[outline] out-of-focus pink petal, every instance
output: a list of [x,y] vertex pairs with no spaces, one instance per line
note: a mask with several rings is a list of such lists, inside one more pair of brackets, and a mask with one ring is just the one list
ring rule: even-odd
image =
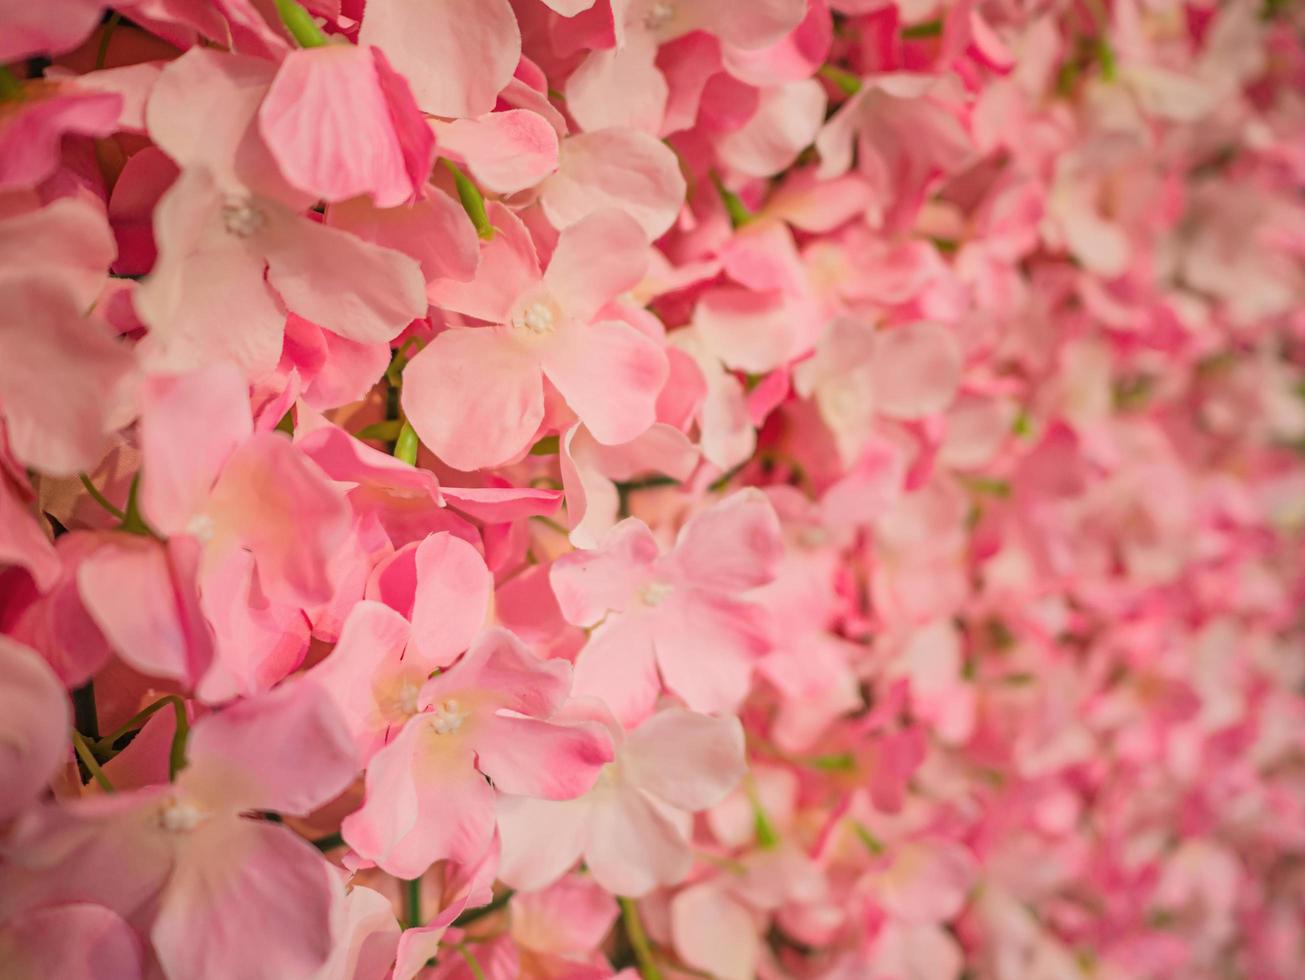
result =
[[219,538],[228,544],[247,548],[256,558],[262,586],[270,595],[302,600],[306,606],[329,599],[333,588],[328,571],[332,556],[345,538],[350,525],[349,508],[340,491],[329,484],[321,473],[279,433],[257,433],[230,457],[217,482],[206,509]]
[[6,312],[0,323],[0,405],[6,424],[10,448],[21,462],[51,475],[71,475],[93,468],[103,453],[111,427],[129,420],[121,417],[136,367],[130,348],[118,341],[99,318],[86,318],[76,296],[64,283],[50,275],[0,283],[0,301]]
[[610,611],[624,609],[634,599],[637,588],[647,580],[652,564],[659,556],[659,548],[651,532],[643,522],[630,517],[611,528],[596,551],[576,551],[558,558],[550,568],[550,581],[563,614],[569,622],[585,627],[595,626]]
[[959,344],[951,332],[939,324],[921,322],[877,332],[875,336],[874,391],[877,406],[885,413],[900,418],[917,418],[941,411],[949,405],[956,392],[962,364]]
[[467,648],[484,625],[493,588],[492,578],[481,554],[465,541],[446,532],[429,536],[418,546],[415,553],[415,590],[411,617],[413,646],[424,668],[447,667]]
[[609,207],[593,213],[562,231],[544,276],[545,286],[569,317],[586,324],[608,303],[636,285],[643,278],[648,262],[648,243],[642,228],[633,218]]
[[756,975],[761,943],[752,916],[714,880],[688,887],[677,894],[670,904],[670,920],[675,949],[688,964],[725,980],[745,980]]
[[346,231],[316,222],[303,221],[270,224],[266,242],[269,282],[279,292],[290,309],[327,330],[362,343],[388,341],[395,337],[413,320],[426,315],[425,280],[417,261],[399,251],[367,242]]
[[0,276],[17,278],[30,275],[55,274],[72,294],[79,309],[89,311],[104,287],[108,268],[115,258],[115,245],[102,210],[81,198],[59,198],[37,210],[19,214],[0,220]]
[[727,366],[756,374],[766,373],[784,365],[810,349],[812,338],[807,337],[799,317],[783,295],[773,290],[757,291],[740,287],[724,286],[712,290],[703,296],[694,313],[694,321],[705,341]]
[[379,245],[404,253],[417,260],[427,281],[449,279],[464,282],[473,278],[479,261],[479,244],[474,227],[462,206],[447,194],[428,185],[416,202],[402,207],[379,209],[364,197],[344,202],[327,209],[327,222]]
[[630,128],[614,128],[571,135],[562,142],[557,172],[542,184],[540,201],[550,221],[561,230],[602,209],[615,207],[637,220],[649,239],[656,239],[671,227],[684,201],[686,185],[674,152],[649,133]]
[[621,749],[621,765],[626,778],[634,785],[685,811],[696,812],[718,804],[738,783],[746,769],[743,730],[738,720],[732,717],[717,718],[677,708],[670,708],[653,715],[628,735]]
[[542,116],[529,110],[514,109],[482,115],[476,118],[436,124],[436,134],[442,154],[462,160],[478,185],[487,191],[500,194],[514,193],[535,186],[558,167],[558,140],[556,131]]
[[734,712],[747,693],[755,660],[767,652],[770,644],[761,607],[721,594],[694,591],[684,595],[678,591],[666,600],[667,607],[674,603],[675,613],[658,616],[654,630],[657,662],[667,688],[682,698],[692,710],[710,713]]
[[183,534],[164,543],[136,536],[115,536],[81,562],[77,573],[78,589],[87,610],[117,653],[128,664],[147,675],[175,680],[192,689],[210,666],[214,653],[208,626],[200,609],[196,581],[198,558],[196,542]]
[[567,331],[540,353],[544,373],[599,442],[613,444],[628,442],[645,432],[656,421],[656,401],[669,371],[664,351],[643,333],[621,321],[605,321],[587,328]]
[[5,963],[5,976],[10,980],[108,980],[137,980],[144,976],[144,954],[141,939],[122,917],[101,905],[76,902],[22,912],[0,927],[0,962]]
[[385,980],[394,961],[401,933],[393,905],[388,897],[366,886],[355,884],[349,890],[344,903],[345,919],[328,963],[313,980]]
[[453,328],[439,335],[405,367],[402,401],[405,413],[423,443],[450,466],[464,471],[499,465],[523,453],[529,446],[543,418],[543,376],[532,354],[517,344],[504,327]]
[[242,701],[201,719],[193,728],[187,746],[188,765],[180,778],[180,787],[215,806],[231,810],[262,809],[303,816],[337,796],[357,774],[358,760],[343,716],[331,697],[318,686],[295,680],[259,697]]
[[677,883],[687,875],[693,862],[688,843],[673,821],[638,790],[624,786],[591,809],[584,859],[591,875],[604,887],[619,896],[640,897],[661,885]]
[[501,845],[498,874],[501,880],[517,889],[534,890],[551,884],[572,868],[581,856],[586,838],[590,805],[587,799],[556,801],[503,795],[498,798],[497,816]]
[[478,766],[502,793],[554,800],[572,799],[585,793],[592,787],[602,766],[613,759],[611,740],[606,730],[598,724],[564,725],[504,715],[488,719],[478,728],[475,737]]
[[511,931],[514,939],[521,945],[531,950],[564,956],[588,954],[600,945],[619,914],[619,907],[611,895],[591,878],[580,875],[571,875],[546,890],[522,895],[514,899]]
[[618,619],[595,628],[576,659],[574,695],[595,697],[603,701],[622,724],[628,727],[637,724],[649,715],[661,690],[653,642],[643,624]]
[[827,98],[819,82],[813,79],[799,81],[763,89],[757,111],[743,126],[722,136],[717,143],[717,152],[725,164],[741,173],[755,177],[771,177],[790,166],[801,151],[811,144],[823,124]]
[[40,183],[58,167],[64,134],[105,137],[115,130],[122,106],[122,97],[115,93],[71,90],[61,87],[51,92],[36,94],[30,99],[7,103],[5,118],[0,121],[0,192],[33,187]]
[[[326,963],[333,946],[333,917],[344,896],[333,869],[311,845],[283,826],[250,820],[213,820],[194,831],[186,843],[166,888],[149,936],[166,975],[194,977],[229,975],[256,980],[280,980],[292,976],[311,976]],[[215,928],[214,913],[221,909],[221,928]]]
[[12,565],[26,570],[39,591],[46,592],[52,588],[60,574],[60,563],[54,548],[34,516],[26,507],[7,479],[0,477],[0,564]]
[[3,708],[0,712],[0,740],[5,747],[0,771],[5,789],[0,805],[0,820],[9,820],[31,803],[52,778],[57,767],[68,756],[67,733],[71,724],[71,710],[62,684],[48,665],[35,651],[6,637],[0,637],[0,695],[3,699]]
[[360,44],[373,45],[382,50],[395,69],[406,77],[419,107],[429,114],[446,117],[474,117],[492,110],[498,93],[508,84],[520,58],[521,38],[513,11],[507,0],[434,0],[416,5],[399,0],[368,0],[358,40]]
[[727,45],[722,53],[725,66],[734,77],[754,85],[767,86],[811,77],[827,58],[833,38],[833,23],[825,0],[812,0],[807,6],[806,14],[800,24],[782,38],[763,47],[745,48]]
[[758,490],[749,487],[698,513],[683,526],[678,534],[673,560],[682,579],[700,587],[736,591],[763,585],[774,578],[783,548],[779,522],[772,503]]
[[655,65],[656,43],[646,32],[638,32],[627,38],[626,43],[613,49],[591,51],[567,80],[565,88],[567,110],[585,132],[616,127],[632,128],[655,135],[661,130],[668,97],[668,86],[665,78]]
[[91,34],[100,19],[105,5],[97,0],[64,0],[58,3],[32,4],[22,0],[5,0],[0,5],[0,22],[5,23],[5,32],[0,44],[0,62],[11,63],[37,55],[46,56],[61,54],[76,47]]
[[141,393],[140,445],[145,464],[141,481],[140,500],[144,514],[153,527],[165,534],[179,533],[202,508],[230,455],[252,435],[253,428],[247,383],[239,370],[229,362],[219,362],[188,374],[172,376],[157,375],[145,380]]

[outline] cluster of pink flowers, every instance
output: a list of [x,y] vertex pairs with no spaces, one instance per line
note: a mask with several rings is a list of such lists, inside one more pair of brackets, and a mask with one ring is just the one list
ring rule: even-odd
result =
[[1256,0],[125,0],[0,1],[0,974],[9,980],[675,980],[1116,980],[1301,977],[1305,935],[1305,9]]

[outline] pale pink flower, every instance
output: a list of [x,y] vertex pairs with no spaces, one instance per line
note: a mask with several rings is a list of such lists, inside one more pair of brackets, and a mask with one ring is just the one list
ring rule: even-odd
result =
[[464,863],[474,862],[490,844],[495,827],[495,791],[547,799],[569,799],[587,792],[611,755],[611,742],[600,726],[566,726],[549,721],[563,705],[570,685],[570,668],[562,661],[538,661],[511,633],[497,629],[482,634],[461,662],[428,680],[418,691],[415,711],[389,743],[372,757],[366,776],[367,795],[363,807],[344,820],[344,839],[361,855],[397,877],[418,877],[435,861],[449,858]]
[[[333,946],[334,918],[343,896],[330,868],[313,847],[283,826],[241,815],[258,809],[302,816],[336,796],[355,776],[356,762],[348,735],[328,698],[309,685],[293,684],[196,721],[188,739],[188,764],[174,783],[49,805],[26,813],[10,837],[0,878],[5,881],[6,912],[35,902],[88,901],[105,906],[148,933],[154,954],[168,976],[196,976],[232,969],[247,977],[309,976],[327,961]],[[211,928],[213,915],[221,916],[227,928]]]
[[[735,786],[744,772],[743,731],[736,718],[714,718],[675,707],[654,714],[627,734],[608,716],[608,727],[616,744],[614,761],[604,767],[591,791],[576,799],[559,802],[505,795],[498,802],[498,819],[502,845],[499,876],[511,886],[533,891],[555,882],[581,859],[596,881],[615,894],[641,897],[659,886],[675,884],[687,877],[693,862],[689,841],[690,815],[716,804]],[[577,705],[569,714],[577,718],[591,714],[601,718],[606,711]]]
[[541,275],[535,246],[522,222],[501,205],[492,205],[489,216],[498,231],[482,252],[480,269],[472,283],[442,282],[431,286],[431,300],[439,306],[487,321],[489,326],[451,328],[437,335],[405,369],[403,406],[421,440],[449,465],[465,471],[497,465],[521,456],[529,447],[544,418],[544,381],[545,377],[601,443],[626,443],[653,424],[656,398],[667,376],[666,356],[656,342],[621,320],[603,316],[604,307],[639,281],[646,265],[646,238],[634,220],[611,210],[597,212],[563,231],[546,269]]
[[625,725],[648,716],[663,685],[696,711],[723,712],[735,710],[747,692],[755,661],[772,645],[761,608],[740,594],[771,579],[782,548],[777,518],[767,499],[755,490],[744,490],[697,514],[679,531],[674,548],[663,555],[648,527],[633,517],[614,526],[594,552],[574,552],[555,561],[550,577],[564,615],[571,622],[594,630],[576,663],[576,693],[601,697]]

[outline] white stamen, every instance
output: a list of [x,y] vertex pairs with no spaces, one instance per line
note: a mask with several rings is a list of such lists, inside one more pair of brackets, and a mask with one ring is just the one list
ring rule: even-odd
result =
[[265,215],[253,202],[251,198],[231,196],[226,198],[221,209],[224,226],[229,233],[240,238],[248,238],[261,230],[266,221]]
[[418,705],[419,687],[409,681],[405,681],[399,689],[395,697],[395,704],[399,712],[405,715],[416,714]]
[[213,539],[216,530],[215,523],[212,517],[205,513],[200,513],[193,516],[186,526],[186,531],[202,543],[207,543]]
[[450,734],[458,732],[468,716],[468,712],[464,710],[456,699],[447,699],[435,707],[431,714],[431,727],[438,735]]
[[518,328],[540,336],[552,333],[556,325],[556,318],[553,310],[550,305],[544,302],[537,301],[529,305],[514,317],[514,325]]
[[169,800],[159,814],[159,822],[161,827],[170,832],[179,833],[192,831],[207,819],[208,814],[186,801],[174,798]]
[[639,589],[639,597],[646,606],[655,607],[659,605],[669,596],[674,588],[668,583],[655,581],[646,584]]
[[675,12],[675,6],[667,0],[657,0],[650,7],[644,18],[644,25],[647,30],[654,31],[664,26],[673,19]]

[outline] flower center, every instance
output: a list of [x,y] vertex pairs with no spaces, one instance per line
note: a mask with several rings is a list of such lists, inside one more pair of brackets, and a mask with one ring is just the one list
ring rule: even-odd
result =
[[668,583],[655,581],[646,584],[639,589],[639,597],[646,606],[653,607],[659,606],[672,592],[674,588]]
[[202,543],[206,544],[211,541],[214,536],[216,529],[214,520],[209,514],[200,513],[193,516],[186,526],[186,531]]
[[414,715],[417,711],[420,689],[410,681],[405,681],[395,694],[394,703],[398,711],[404,715]]
[[455,733],[460,730],[469,713],[462,707],[456,699],[450,698],[437,705],[431,713],[431,727],[436,733],[441,735]]
[[223,223],[229,233],[240,238],[248,238],[261,230],[266,221],[265,215],[253,202],[251,198],[230,196],[225,199],[221,209]]
[[187,801],[176,798],[170,798],[164,805],[158,816],[160,826],[167,831],[175,833],[182,833],[192,831],[207,819],[208,814]]
[[556,325],[556,314],[550,305],[543,301],[537,301],[528,305],[513,318],[513,324],[518,330],[522,330],[538,336],[548,335],[554,332]]
[[866,407],[866,395],[853,384],[845,382],[835,383],[822,400],[829,420],[834,423],[848,423],[856,420],[862,416]]
[[675,16],[675,7],[667,0],[655,0],[648,10],[644,18],[644,25],[647,30],[654,31],[666,25]]

